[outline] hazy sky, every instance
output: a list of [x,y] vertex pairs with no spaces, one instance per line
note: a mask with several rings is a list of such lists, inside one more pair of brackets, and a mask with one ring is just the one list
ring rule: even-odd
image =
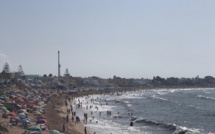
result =
[[215,0],[84,0],[2,0],[0,3],[0,70],[7,61],[10,66],[11,71],[17,71],[19,65],[22,65],[23,69],[26,74],[38,74],[42,75],[51,73],[57,76],[57,51],[61,51],[61,75],[68,68],[71,75],[84,77],[93,76],[98,76],[104,78],[110,78],[114,75],[127,78],[151,78],[154,76],[171,77],[196,77],[198,74],[201,78],[207,75],[215,76],[215,13]]

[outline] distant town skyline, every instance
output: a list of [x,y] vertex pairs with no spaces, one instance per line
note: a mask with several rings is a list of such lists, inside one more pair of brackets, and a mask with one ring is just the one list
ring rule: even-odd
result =
[[198,76],[200,77],[211,76],[215,76],[215,62],[213,61],[215,48],[215,25],[215,8],[213,7],[215,1],[211,0],[206,1],[198,0],[175,1],[169,0],[155,0],[151,1],[139,0],[135,1],[125,0],[114,0],[102,1],[98,0],[92,1],[76,1],[70,0],[60,1],[54,0],[20,1],[13,0],[9,1],[0,1],[0,69],[2,70],[5,63],[9,64],[11,71],[17,71],[20,64],[26,74],[51,74],[58,76],[58,49],[61,53],[61,76],[68,69],[69,73],[73,76],[87,77],[96,76],[103,78],[112,78],[114,75],[125,78],[153,78],[153,76],[170,77],[185,77],[190,78]]

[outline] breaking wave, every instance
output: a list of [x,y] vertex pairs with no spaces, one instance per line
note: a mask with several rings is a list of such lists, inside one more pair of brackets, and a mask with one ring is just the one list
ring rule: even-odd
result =
[[215,98],[213,97],[209,97],[201,95],[197,95],[198,98],[206,99],[215,100]]
[[189,129],[185,127],[177,126],[176,124],[164,122],[159,122],[143,119],[139,118],[135,118],[137,119],[133,121],[136,123],[142,123],[154,126],[156,126],[167,129],[173,131],[173,134],[196,134],[200,133],[199,130],[195,129]]
[[122,104],[126,107],[131,107],[132,105],[127,101],[115,100],[115,103],[121,103]]

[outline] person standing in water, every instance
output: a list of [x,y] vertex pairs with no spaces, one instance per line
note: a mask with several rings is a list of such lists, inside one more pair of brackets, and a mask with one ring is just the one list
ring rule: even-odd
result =
[[130,126],[133,126],[133,122],[132,123],[131,121]]

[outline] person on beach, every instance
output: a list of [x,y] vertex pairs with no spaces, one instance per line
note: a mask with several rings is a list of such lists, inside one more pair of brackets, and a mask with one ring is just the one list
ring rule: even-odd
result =
[[74,116],[72,116],[72,123],[74,123]]
[[87,119],[88,117],[87,113],[84,113],[85,122],[87,123]]
[[65,123],[63,123],[63,132],[65,132]]
[[66,116],[67,124],[69,121],[69,115]]
[[87,131],[86,126],[84,130],[85,134],[87,134]]

